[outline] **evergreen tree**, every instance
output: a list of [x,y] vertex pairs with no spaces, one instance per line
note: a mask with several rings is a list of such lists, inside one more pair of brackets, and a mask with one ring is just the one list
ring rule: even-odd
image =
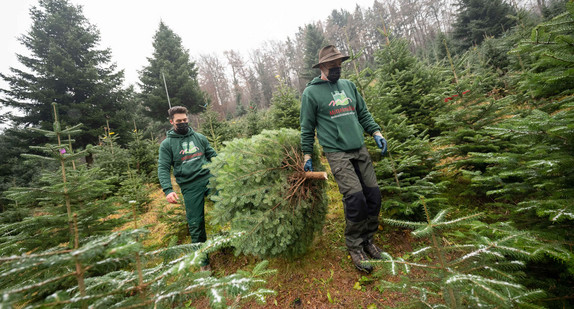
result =
[[175,33],[161,20],[158,29],[153,38],[153,45],[154,51],[152,57],[147,57],[149,64],[140,71],[140,86],[142,90],[142,99],[146,108],[146,114],[154,120],[165,121],[167,117],[167,111],[169,107],[167,95],[172,106],[185,106],[192,113],[197,113],[202,111],[202,106],[206,105],[206,96],[201,90],[197,79],[198,75],[198,69],[193,61],[190,60],[189,51],[183,47],[181,38]]
[[[480,54],[475,51],[467,51],[453,66],[453,70],[456,75],[454,84],[444,89],[443,104],[434,117],[437,128],[441,131],[441,135],[435,138],[435,147],[439,149],[434,155],[443,163],[439,166],[447,173],[451,185],[467,182],[474,175],[485,171],[489,163],[474,154],[496,152],[507,147],[512,147],[508,141],[488,132],[487,127],[494,125],[509,114],[509,101],[499,87],[500,76],[480,60]],[[459,193],[459,197],[467,196],[472,197],[474,202],[486,200],[486,188],[481,189],[464,186],[463,191]],[[448,190],[452,190],[453,186],[447,186]]]
[[432,115],[437,111],[441,104],[440,93],[445,86],[443,72],[436,68],[431,68],[415,57],[409,49],[409,42],[403,39],[395,39],[390,41],[389,45],[379,50],[375,57],[377,65],[376,75],[377,79],[376,87],[382,101],[389,101],[391,108],[397,108],[398,113],[404,113],[410,123],[415,125],[420,131],[427,130],[436,135]]
[[304,32],[304,36],[303,40],[304,44],[303,51],[303,66],[302,71],[300,75],[303,82],[306,83],[312,80],[316,76],[320,75],[320,70],[312,68],[312,66],[318,63],[319,59],[318,54],[321,48],[327,45],[322,29],[316,25],[312,24],[307,24],[303,30]]
[[[383,253],[383,260],[371,261],[375,265],[383,265],[392,275],[397,276],[402,272],[406,275],[397,280],[384,280],[379,287],[380,291],[396,290],[417,298],[414,302],[429,308],[544,308],[532,303],[546,294],[540,290],[530,290],[520,283],[526,262],[537,258],[545,252],[554,251],[551,247],[545,246],[527,233],[519,231],[504,223],[488,225],[476,220],[481,214],[469,215],[452,219],[448,218],[448,210],[442,210],[432,219],[425,206],[426,222],[413,222],[385,219],[384,223],[406,228],[413,229],[412,236],[429,238],[428,245],[403,255],[413,262],[400,258],[394,258],[388,253]],[[417,269],[416,276],[411,276],[411,269]]]
[[458,14],[454,26],[453,37],[455,42],[461,50],[465,50],[474,45],[478,45],[483,41],[486,36],[498,36],[511,28],[516,23],[507,15],[515,15],[514,9],[503,0],[459,0]]
[[255,266],[252,271],[242,271],[220,278],[212,277],[210,273],[194,271],[206,254],[226,246],[242,234],[233,234],[226,236],[219,236],[209,240],[203,244],[189,244],[169,247],[147,252],[143,251],[142,241],[148,231],[135,229],[89,239],[80,243],[77,237],[73,250],[63,250],[57,247],[41,252],[0,258],[0,290],[2,294],[1,307],[88,308],[164,308],[183,307],[193,304],[193,300],[204,295],[208,297],[212,308],[225,308],[231,303],[237,307],[240,301],[254,299],[261,303],[265,303],[265,297],[276,292],[262,287],[266,282],[263,278],[275,272],[266,268],[268,263],[264,261]]
[[158,182],[157,174],[158,148],[158,143],[157,139],[153,137],[149,139],[144,138],[142,131],[135,127],[132,133],[132,140],[128,145],[128,151],[130,155],[130,167],[136,170],[135,172],[142,175],[149,181]]
[[[423,130],[416,115],[422,114],[429,118],[429,112],[434,109],[432,96],[428,95],[434,87],[433,81],[423,82],[423,77],[418,75],[417,71],[422,70],[422,64],[416,64],[416,60],[406,48],[406,42],[393,40],[390,45],[377,53],[379,66],[375,72],[374,82],[364,90],[367,104],[376,122],[381,125],[383,134],[388,142],[388,153],[387,157],[381,157],[379,150],[372,156],[375,163],[375,170],[383,198],[382,208],[386,215],[413,215],[420,212],[415,211],[420,205],[420,196],[434,197],[439,191],[433,181],[432,171],[435,162],[431,155],[430,141],[427,130]],[[378,149],[371,138],[366,140],[371,149]],[[414,114],[409,116],[402,104],[412,107],[409,110]],[[422,90],[418,90],[417,83],[427,86]],[[429,103],[423,107],[423,102],[426,95]]]
[[571,2],[566,5],[568,11],[560,15],[545,23],[540,24],[533,29],[529,40],[523,41],[513,52],[517,54],[528,55],[531,57],[532,65],[526,73],[526,78],[522,79],[520,86],[523,91],[527,92],[536,98],[555,96],[570,96],[574,91],[572,86],[574,83],[574,48],[572,43],[574,39],[574,4]]
[[200,132],[207,137],[212,147],[218,152],[223,146],[223,142],[232,138],[228,122],[219,120],[220,114],[214,110],[210,104],[202,114],[201,117],[203,122],[198,130]]
[[[25,160],[20,154],[30,152],[29,146],[33,144],[37,144],[44,140],[44,136],[40,134],[34,133],[28,130],[15,127],[7,129],[0,134],[0,213],[9,209],[10,200],[5,197],[4,192],[11,187],[20,186],[32,186],[37,183],[41,170],[46,167]],[[3,219],[11,220],[11,217],[19,221],[20,215],[5,216]],[[20,212],[21,209],[17,209],[11,208],[12,211]]]
[[90,147],[89,151],[93,158],[93,167],[100,169],[100,173],[114,185],[115,190],[127,176],[127,174],[130,169],[131,158],[128,150],[120,146],[118,142],[119,136],[113,129],[106,125],[103,134],[99,136],[100,140],[99,147]]
[[[210,187],[216,194],[211,196],[215,208],[211,211],[213,224],[225,225],[229,223],[231,230],[245,232],[245,236],[233,242],[237,253],[244,253],[262,256],[280,256],[293,257],[305,253],[316,234],[321,230],[327,210],[327,198],[325,192],[326,182],[322,180],[310,180],[305,178],[299,131],[291,129],[265,131],[248,139],[235,139],[227,143],[226,147],[207,165],[214,177],[210,182]],[[313,167],[317,170],[323,170],[319,159],[319,147],[315,146]]]
[[107,114],[112,122],[118,126],[124,122],[116,113],[120,108],[125,92],[120,89],[123,78],[123,71],[115,72],[115,64],[110,64],[111,54],[109,49],[101,50],[97,49],[100,39],[98,30],[83,16],[81,7],[72,5],[66,0],[41,0],[38,7],[33,7],[30,11],[33,24],[31,30],[20,38],[20,42],[29,50],[30,56],[18,55],[19,62],[28,70],[11,68],[12,75],[0,75],[9,85],[10,89],[0,90],[7,96],[0,99],[0,103],[6,106],[15,108],[21,112],[12,114],[10,118],[15,124],[32,125],[40,125],[44,130],[51,127],[51,111],[53,102],[58,103],[62,114],[60,121],[63,127],[81,122],[87,127],[76,139],[79,146],[96,143],[99,129],[105,122]]
[[277,76],[280,82],[274,93],[272,100],[272,106],[270,110],[270,115],[273,121],[274,128],[278,129],[283,128],[289,128],[299,130],[300,126],[299,120],[300,116],[300,101],[295,90],[287,85],[284,79],[279,76]]
[[[38,146],[29,146],[41,152],[45,155],[22,154],[34,160],[49,161],[55,161],[60,167],[55,170],[46,170],[43,174],[38,185],[34,187],[13,187],[7,193],[8,198],[17,202],[18,207],[28,209],[27,216],[20,221],[2,225],[0,229],[0,254],[13,254],[34,249],[43,249],[63,243],[72,244],[72,221],[73,213],[77,214],[80,224],[77,232],[83,237],[87,237],[108,231],[117,220],[110,219],[100,222],[101,219],[115,213],[115,207],[105,199],[105,194],[110,193],[110,186],[107,179],[101,179],[100,169],[88,169],[85,165],[76,167],[74,160],[85,155],[85,151],[75,152],[71,149],[72,141],[69,136],[80,133],[79,124],[71,128],[62,129],[53,103],[55,119],[53,131],[38,129],[34,130],[56,140],[54,143]],[[62,229],[67,224],[69,229]]]
[[[568,3],[569,12],[561,15],[533,29],[530,41],[525,41],[513,51],[529,55],[535,60],[527,69],[529,73],[522,75],[519,84],[522,91],[508,98],[516,107],[510,115],[483,129],[498,140],[507,141],[507,146],[497,148],[485,153],[470,153],[475,161],[483,161],[486,167],[479,173],[471,174],[471,189],[483,191],[495,205],[513,213],[516,222],[528,228],[540,238],[558,248],[573,238],[574,208],[571,201],[574,196],[574,174],[570,167],[574,164],[573,155],[574,132],[571,125],[574,121],[572,90],[572,70],[574,62],[562,61],[573,58],[574,52],[572,46],[574,23],[574,4]],[[574,272],[574,259],[570,256],[552,256],[552,259],[561,260],[570,277]],[[523,103],[524,98],[528,98],[530,93],[531,102]],[[555,264],[549,258],[546,263]],[[568,291],[556,291],[557,295]]]

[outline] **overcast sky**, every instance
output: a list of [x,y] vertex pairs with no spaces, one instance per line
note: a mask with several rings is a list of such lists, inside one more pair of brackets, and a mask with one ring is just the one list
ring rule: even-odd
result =
[[[283,41],[288,37],[293,37],[300,27],[315,21],[325,21],[333,9],[344,9],[353,12],[357,4],[363,8],[371,7],[375,0],[293,0],[277,2],[270,0],[205,0],[201,1],[189,0],[69,0],[73,4],[83,6],[83,15],[100,30],[102,48],[111,48],[113,60],[125,73],[126,84],[135,84],[138,79],[137,71],[147,64],[147,58],[152,55],[152,38],[162,20],[176,33],[181,37],[185,48],[189,50],[192,58],[197,59],[200,54],[216,53],[222,55],[223,51],[231,49],[237,50],[244,54],[259,47],[266,41],[272,40]],[[16,58],[16,53],[26,53],[26,49],[16,39],[31,28],[30,7],[39,5],[37,0],[1,0],[0,27],[0,73],[9,74],[9,67],[21,67]],[[5,88],[7,83],[0,79],[0,87]]]

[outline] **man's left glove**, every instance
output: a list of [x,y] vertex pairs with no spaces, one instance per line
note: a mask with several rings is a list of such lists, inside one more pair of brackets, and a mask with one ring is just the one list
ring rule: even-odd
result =
[[308,159],[305,164],[304,167],[304,171],[307,172],[313,172],[312,159]]
[[387,142],[385,138],[380,135],[376,134],[378,135],[374,135],[374,138],[377,145],[381,150],[381,153],[383,157],[387,152]]

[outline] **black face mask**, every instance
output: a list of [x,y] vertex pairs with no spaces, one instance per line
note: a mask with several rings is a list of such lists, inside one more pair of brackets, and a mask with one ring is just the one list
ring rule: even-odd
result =
[[179,134],[183,135],[187,133],[189,129],[189,124],[186,122],[181,122],[183,123],[178,123],[176,124],[176,128],[174,131],[178,134]]
[[333,67],[335,68],[330,68],[328,73],[327,78],[331,83],[336,83],[340,77],[341,73],[341,67]]

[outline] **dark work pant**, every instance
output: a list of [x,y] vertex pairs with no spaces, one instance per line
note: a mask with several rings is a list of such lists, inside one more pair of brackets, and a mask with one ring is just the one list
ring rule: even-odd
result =
[[357,151],[351,152],[345,152],[325,153],[333,174],[338,185],[340,193],[343,195],[343,200],[346,222],[345,235],[346,245],[349,250],[361,249],[365,242],[371,241],[378,228],[379,223],[378,218],[381,205],[381,194],[377,182],[371,159],[365,146]]

